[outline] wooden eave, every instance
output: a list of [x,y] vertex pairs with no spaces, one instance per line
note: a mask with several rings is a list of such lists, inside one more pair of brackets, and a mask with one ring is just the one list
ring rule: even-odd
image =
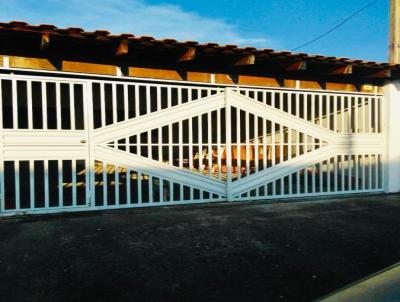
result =
[[107,30],[98,30],[91,32],[87,32],[80,28],[70,28],[60,29],[52,25],[41,25],[37,26],[29,25],[23,22],[12,22],[8,23],[0,23],[0,41],[1,55],[17,55],[48,58],[55,60],[61,60],[65,59],[98,63],[158,67],[163,68],[200,70],[214,72],[257,74],[306,78],[343,78],[354,81],[366,79],[379,81],[383,79],[391,78],[400,76],[400,65],[391,66],[387,63],[370,62],[361,60],[356,60],[318,55],[310,55],[303,53],[294,53],[269,49],[258,49],[251,47],[239,47],[235,45],[220,45],[216,43],[210,43],[200,44],[194,41],[180,42],[173,39],[158,40],[149,36],[137,37],[131,34],[111,35]]

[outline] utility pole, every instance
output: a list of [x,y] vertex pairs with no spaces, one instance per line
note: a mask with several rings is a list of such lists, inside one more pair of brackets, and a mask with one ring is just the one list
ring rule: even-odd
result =
[[394,65],[395,64],[400,64],[400,0],[390,0],[390,33],[389,56],[389,63]]

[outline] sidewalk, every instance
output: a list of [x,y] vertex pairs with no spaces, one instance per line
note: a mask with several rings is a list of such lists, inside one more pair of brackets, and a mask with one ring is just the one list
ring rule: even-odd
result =
[[334,293],[318,301],[323,302],[345,302],[349,301],[354,302],[387,302],[400,301],[400,264],[398,264],[389,268],[355,284]]

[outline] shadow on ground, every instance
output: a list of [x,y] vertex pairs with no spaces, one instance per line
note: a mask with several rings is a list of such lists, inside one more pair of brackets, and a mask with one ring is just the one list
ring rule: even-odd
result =
[[390,195],[315,201],[303,203],[255,204],[127,210],[89,214],[81,214],[0,220],[0,283],[1,301],[58,301],[164,301],[310,301],[384,268],[400,260],[400,195]]

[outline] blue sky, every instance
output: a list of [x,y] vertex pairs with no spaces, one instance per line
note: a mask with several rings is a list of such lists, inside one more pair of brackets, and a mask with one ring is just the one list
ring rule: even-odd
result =
[[[281,50],[291,50],[326,31],[371,0],[354,0],[210,0],[195,1],[171,0],[167,1],[151,0],[0,0],[0,21],[22,20],[32,24],[51,23],[59,27],[78,26],[87,30],[100,29],[107,29],[114,33],[132,33],[136,35],[149,35],[159,38],[175,38],[179,40],[194,40],[202,42],[215,42],[223,44],[238,44],[242,46],[251,46]],[[365,11],[325,38],[299,51],[303,52],[378,61],[387,61],[388,28],[388,0],[380,0],[377,4]]]

